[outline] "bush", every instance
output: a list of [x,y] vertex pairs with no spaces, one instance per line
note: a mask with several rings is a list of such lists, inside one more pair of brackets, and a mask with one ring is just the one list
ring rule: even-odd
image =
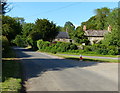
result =
[[107,54],[111,55],[115,55],[116,54],[115,51],[111,50],[107,52],[109,53]]
[[85,46],[84,48],[84,52],[87,53],[101,54],[106,55],[114,55],[118,54],[118,50],[117,47],[113,46],[108,46],[101,44],[96,44],[89,46]]
[[6,36],[2,36],[2,39],[1,38],[0,40],[2,40],[2,55],[3,54],[9,50],[9,45],[10,47],[9,42]]
[[47,52],[49,52],[49,51],[53,53],[61,52],[65,52],[69,50],[76,50],[77,48],[78,47],[74,44],[66,42],[61,42],[51,43],[47,41],[39,40],[37,42],[37,46],[40,51],[41,49]]
[[20,35],[17,35],[13,41],[12,39],[12,43],[13,43],[20,47],[24,47],[27,46],[26,41],[27,40]]
[[43,44],[43,40],[38,40],[37,42],[37,46],[39,50],[42,49]]

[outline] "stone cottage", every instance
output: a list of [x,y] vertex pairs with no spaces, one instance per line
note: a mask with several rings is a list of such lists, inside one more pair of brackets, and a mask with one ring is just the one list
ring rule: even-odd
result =
[[108,33],[109,32],[111,32],[111,26],[109,25],[107,30],[87,30],[85,24],[83,27],[83,31],[85,31],[85,34],[88,38],[91,44],[94,44],[99,42],[104,39],[104,35]]
[[72,38],[71,40],[68,34],[68,32],[59,32],[54,41],[69,42],[73,42]]

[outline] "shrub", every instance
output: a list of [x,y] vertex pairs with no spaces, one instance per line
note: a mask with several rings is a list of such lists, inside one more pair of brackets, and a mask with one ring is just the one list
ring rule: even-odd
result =
[[24,39],[21,35],[17,35],[13,41],[12,39],[12,43],[13,43],[20,47],[24,47],[27,46],[26,43],[25,37]]
[[116,54],[115,51],[111,50],[107,52],[109,53],[107,54],[111,55],[115,55]]
[[43,40],[38,40],[37,42],[37,46],[39,50],[42,49],[43,44]]
[[6,36],[2,36],[2,39],[1,38],[0,40],[2,40],[2,49],[3,52],[8,50],[9,48],[9,42]]

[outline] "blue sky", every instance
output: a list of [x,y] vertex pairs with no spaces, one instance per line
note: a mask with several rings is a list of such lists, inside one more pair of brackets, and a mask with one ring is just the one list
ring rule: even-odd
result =
[[70,21],[76,26],[79,26],[81,23],[82,22],[86,21],[91,17],[95,15],[95,11],[94,10],[98,8],[107,7],[111,9],[118,7],[118,2],[14,2],[10,4],[14,7],[13,8],[10,13],[5,14],[13,17],[24,17],[26,22],[29,23],[34,23],[37,18],[45,18],[51,21],[52,21],[58,25],[63,26],[64,26],[65,22]]

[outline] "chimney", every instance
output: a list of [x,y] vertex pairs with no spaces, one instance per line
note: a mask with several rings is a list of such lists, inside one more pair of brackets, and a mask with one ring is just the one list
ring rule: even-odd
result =
[[68,32],[68,28],[66,28],[66,32]]
[[83,26],[83,31],[86,31],[86,25]]
[[108,28],[108,32],[109,30],[111,33],[112,28],[109,24]]

